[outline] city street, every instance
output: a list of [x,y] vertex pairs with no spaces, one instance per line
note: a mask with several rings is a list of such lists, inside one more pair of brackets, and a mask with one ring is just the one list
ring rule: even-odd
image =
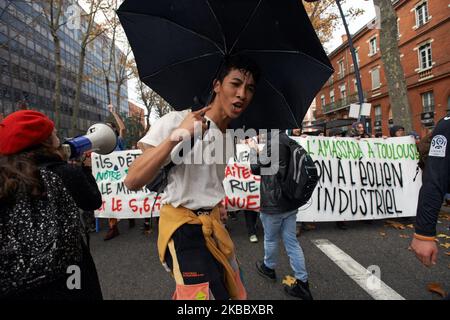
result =
[[[439,300],[440,296],[427,290],[427,284],[438,282],[447,293],[450,289],[450,258],[447,254],[449,250],[439,245],[438,265],[429,269],[421,265],[412,253],[407,250],[414,230],[407,227],[402,231],[386,225],[386,220],[379,220],[369,224],[359,221],[348,223],[349,230],[339,230],[333,222],[315,224],[316,230],[303,231],[299,239],[305,254],[312,294],[316,300],[370,300],[376,297],[380,299]],[[143,235],[142,230],[143,220],[137,220],[135,229],[130,229],[126,220],[119,223],[120,236],[109,241],[102,241],[106,230],[106,219],[101,219],[102,230],[91,237],[91,248],[97,267],[105,299],[156,299],[167,300],[171,298],[174,288],[174,282],[159,263],[156,245],[157,236],[155,232],[148,236]],[[230,233],[235,243],[244,275],[244,280],[250,300],[279,300],[294,299],[284,293],[281,282],[285,275],[292,274],[284,248],[280,247],[280,255],[279,266],[276,270],[278,278],[277,283],[272,283],[259,276],[256,271],[255,262],[263,257],[263,238],[260,222],[258,231],[259,243],[249,243],[243,216],[238,216],[238,221],[228,221]],[[381,273],[381,290],[371,291],[372,295],[365,291],[356,281],[360,275],[358,264],[365,268],[372,266],[379,266]],[[449,209],[443,208],[447,213],[442,212],[439,220],[437,233],[449,235]],[[406,225],[414,222],[410,221],[394,220]],[[441,245],[450,241],[439,237]],[[322,246],[328,255],[318,248],[318,244]],[[368,281],[362,281],[363,286]]]

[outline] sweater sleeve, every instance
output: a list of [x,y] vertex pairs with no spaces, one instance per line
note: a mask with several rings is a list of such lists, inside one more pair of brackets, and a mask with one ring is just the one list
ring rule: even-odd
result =
[[101,207],[102,203],[102,198],[97,186],[96,182],[89,168],[66,164],[64,164],[53,166],[49,169],[54,172],[61,178],[63,183],[79,208],[86,211],[95,210]]
[[450,179],[450,146],[448,142],[450,138],[450,119],[445,118],[438,123],[434,131],[429,152],[425,167],[423,184],[419,194],[415,230],[417,234],[428,236],[434,236],[436,233],[436,225],[439,212],[443,202],[444,196],[448,191]]

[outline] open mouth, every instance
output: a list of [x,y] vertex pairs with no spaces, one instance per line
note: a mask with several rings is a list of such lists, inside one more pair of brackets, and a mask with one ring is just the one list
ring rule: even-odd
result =
[[233,105],[233,111],[240,112],[242,109],[242,103],[235,103],[231,104]]

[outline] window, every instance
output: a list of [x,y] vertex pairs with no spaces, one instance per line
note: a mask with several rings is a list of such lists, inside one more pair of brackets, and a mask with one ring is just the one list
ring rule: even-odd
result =
[[382,110],[380,105],[378,105],[374,107],[375,119],[375,121],[382,121]]
[[370,38],[369,45],[369,56],[371,56],[377,53],[377,46],[376,37],[375,37],[371,39]]
[[325,104],[325,96],[323,95],[322,94],[320,100],[321,98],[321,106],[323,107]]
[[334,91],[335,90],[331,90],[330,93],[330,102],[333,103],[335,102]]
[[378,67],[373,69],[371,71],[372,89],[376,89],[380,87],[380,80],[379,69]]
[[418,51],[419,59],[419,67],[421,70],[428,69],[432,67],[432,60],[431,43],[427,43],[419,47]]
[[341,97],[342,99],[346,98],[346,87],[347,86],[343,85],[340,87],[340,91]]
[[425,24],[429,19],[428,12],[428,8],[426,0],[425,2],[424,2],[416,7],[415,9],[416,21],[416,27],[419,27]]
[[424,93],[420,96],[422,96],[423,112],[433,112],[434,110],[434,96],[433,91],[431,91],[429,92]]
[[342,79],[344,76],[345,71],[344,64],[344,60],[340,60],[339,62],[338,60],[339,78],[340,79]]

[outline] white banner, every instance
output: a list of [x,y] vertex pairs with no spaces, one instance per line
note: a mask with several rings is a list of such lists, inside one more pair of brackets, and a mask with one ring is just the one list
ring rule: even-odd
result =
[[236,144],[236,162],[234,159],[230,159],[225,172],[225,178],[223,182],[226,195],[223,202],[224,207],[229,211],[246,210],[255,211],[259,211],[260,207],[260,176],[252,175],[249,162],[249,147],[244,144]]
[[304,138],[294,137],[309,153],[314,160],[320,176],[320,180],[308,204],[299,209],[297,221],[332,221],[365,220],[415,216],[421,183],[421,171],[418,167],[418,154],[414,139],[410,137],[369,139],[314,137]]
[[141,154],[141,150],[128,150],[124,151],[116,151],[107,155],[100,155],[92,152],[92,172],[102,196],[102,207],[94,212],[97,218],[116,218],[121,219],[150,217],[152,208],[154,204],[153,216],[159,216],[160,204],[159,200],[162,196],[158,196],[158,199],[155,203],[155,198],[156,194],[144,188],[139,191],[131,191],[126,188],[123,182],[128,172],[128,168],[134,159]]
[[[305,138],[294,137],[310,154],[315,162],[321,177],[309,203],[299,209],[297,221],[339,221],[380,219],[398,217],[415,216],[419,190],[421,186],[421,171],[417,168],[418,155],[413,137],[374,139],[334,138],[309,136]],[[92,153],[92,169],[103,198],[103,204],[100,210],[96,210],[96,217],[107,218],[149,218],[156,195],[145,188],[137,192],[129,191],[123,184],[129,166],[134,159],[142,153],[138,150],[115,151],[114,153],[104,156]],[[228,211],[245,210],[260,211],[260,177],[251,174],[249,163],[249,150],[247,145],[238,144],[236,148],[237,152],[237,161],[231,159],[226,169],[224,185],[226,195],[223,202]],[[152,216],[159,216],[160,202],[156,201]]]

